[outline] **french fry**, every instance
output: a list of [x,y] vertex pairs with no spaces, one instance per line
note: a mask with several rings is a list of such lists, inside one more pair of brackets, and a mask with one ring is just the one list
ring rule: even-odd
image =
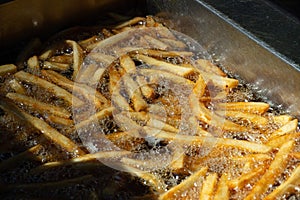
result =
[[39,58],[41,60],[46,60],[52,56],[53,52],[51,49],[49,50],[47,50],[40,55]]
[[122,23],[115,27],[117,29],[119,29],[125,27],[131,26],[137,24],[137,23],[145,21],[145,18],[143,17],[136,17],[134,18],[129,20]]
[[112,91],[111,100],[112,105],[118,110],[123,111],[131,111],[129,112],[133,111],[133,110],[129,104],[126,98],[121,95],[120,90],[120,84],[117,84],[114,89],[114,91]]
[[259,126],[266,126],[268,123],[268,119],[260,115],[251,113],[247,113],[239,111],[232,111],[226,110],[223,112],[217,111],[216,114],[218,114],[220,116],[224,115],[231,118],[238,119],[241,121],[245,121],[249,123],[249,122],[254,125]]
[[209,168],[206,167],[202,168],[188,177],[179,184],[173,187],[166,192],[159,196],[159,200],[167,200],[177,198],[175,197],[180,196],[180,193],[188,190],[194,187],[195,183],[200,182],[202,178],[204,178],[205,175],[208,169]]
[[5,65],[1,65],[0,68],[0,76],[4,76],[8,74],[12,74],[16,72],[17,71],[17,67],[15,65],[11,64],[7,64]]
[[137,76],[136,78],[136,82],[137,82],[144,97],[148,99],[150,99],[154,98],[155,92],[153,88],[149,86],[146,80],[145,81],[145,77],[141,76]]
[[72,119],[62,118],[64,117],[59,117],[55,115],[49,115],[47,116],[46,117],[46,121],[50,122],[51,123],[57,124],[65,126],[70,126],[74,125],[74,121]]
[[156,69],[168,72],[175,74],[179,76],[185,77],[191,74],[192,73],[194,73],[194,69],[192,68],[183,67],[178,65],[176,65],[162,61],[146,56],[137,54],[133,57],[136,59],[146,63],[151,66],[152,66],[153,69]]
[[42,145],[38,144],[39,145],[36,145],[23,152],[1,162],[0,165],[0,172],[5,171],[9,169],[11,169],[25,161],[29,158],[38,159],[38,158],[34,156],[35,153],[39,151],[43,148]]
[[94,103],[96,107],[101,108],[106,107],[104,106],[108,105],[108,100],[99,92],[95,89],[84,84],[76,83],[70,80],[58,73],[54,71],[50,70],[42,70],[41,73],[52,81],[58,85],[64,88],[73,93],[78,93],[83,96],[88,100],[93,100]]
[[185,49],[187,47],[186,44],[181,41],[167,38],[160,38],[160,40],[166,44],[167,44],[167,47],[170,46],[173,48],[180,49]]
[[215,173],[211,173],[210,172],[203,182],[201,192],[200,190],[200,195],[199,200],[208,200],[213,199],[213,196],[215,188],[217,183],[218,175]]
[[207,72],[216,74],[217,75],[225,77],[226,75],[218,66],[214,65],[211,61],[203,59],[197,59],[195,65],[196,63],[196,66],[203,70]]
[[144,38],[149,44],[151,48],[152,47],[156,49],[165,50],[169,48],[169,46],[163,42],[155,38],[148,35],[145,35]]
[[[96,52],[91,52],[91,54],[90,52],[86,58],[87,59],[89,59],[97,63],[98,65],[99,63],[101,67],[104,68],[113,62],[116,58],[114,56],[105,54],[104,53]],[[102,63],[102,67],[101,65]]]
[[58,97],[63,99],[70,104],[76,106],[81,106],[84,104],[81,100],[74,96],[70,93],[62,88],[59,87],[43,79],[31,74],[27,73],[23,71],[19,71],[14,75],[18,80],[33,84],[34,84],[47,90],[52,93]]
[[179,131],[179,130],[173,126],[170,125],[165,122],[162,121],[151,117],[150,118],[147,123],[146,125],[150,127],[152,127],[166,131],[176,133],[180,132]]
[[167,140],[176,142],[180,144],[201,145],[213,145],[216,147],[225,147],[236,148],[250,152],[265,153],[269,152],[272,148],[266,145],[250,142],[243,140],[239,140],[224,138],[218,138],[212,137],[183,135],[169,132],[157,129],[151,127],[145,126],[143,128],[148,135]]
[[298,120],[296,119],[293,120],[287,123],[275,131],[271,134],[270,139],[275,138],[279,136],[280,136],[288,134],[295,132],[298,126]]
[[293,117],[289,115],[274,115],[276,116],[272,116],[270,117],[272,121],[273,119],[274,123],[279,124],[282,126],[287,123],[293,119]]
[[215,74],[202,71],[200,71],[201,74],[206,83],[211,82],[212,82],[213,85],[221,88],[222,89],[226,90],[234,88],[238,85],[239,81],[237,79],[229,78],[218,75]]
[[26,90],[23,85],[19,83],[16,79],[12,79],[9,83],[10,86],[16,93],[25,95],[26,94]]
[[137,52],[139,54],[141,54],[152,57],[159,58],[177,57],[189,57],[193,56],[193,54],[192,52],[184,51],[168,51],[149,49],[139,49],[134,52]]
[[40,70],[39,61],[37,56],[32,56],[32,57],[28,59],[27,63],[28,67],[27,68],[30,73],[34,74],[38,74]]
[[60,55],[56,56],[51,56],[53,57],[49,58],[49,61],[55,63],[70,64],[73,62],[73,57],[70,55]]
[[229,102],[227,103],[220,103],[216,104],[216,108],[221,110],[232,111],[238,111],[252,113],[258,114],[262,114],[266,112],[269,108],[270,107],[269,104],[261,102]]
[[115,109],[114,107],[110,107],[106,108],[96,113],[88,118],[88,119],[81,121],[74,126],[78,129],[79,129],[89,125],[98,121],[99,120],[104,119],[104,118],[112,116],[112,114]]
[[116,114],[115,116],[114,114],[114,119],[122,131],[126,131],[139,130],[142,128],[139,124],[128,117],[126,115],[122,114]]
[[29,97],[28,96],[16,93],[7,93],[6,96],[14,101],[25,105],[36,111],[37,111],[41,114],[44,114],[44,112],[55,115],[59,117],[65,118],[69,118],[71,115],[68,111],[63,108],[59,107],[49,104],[41,102],[33,98]]
[[22,120],[30,124],[37,129],[47,138],[52,141],[57,145],[61,147],[67,151],[68,152],[74,154],[74,156],[81,155],[85,154],[84,151],[79,148],[77,144],[76,144],[68,138],[63,135],[55,129],[48,124],[43,120],[39,118],[33,116],[21,110],[7,100],[5,99],[1,99],[0,103],[0,107],[7,112],[17,116]]
[[220,199],[225,200],[229,200],[230,197],[230,193],[228,185],[228,175],[226,174],[222,174],[221,178],[220,178],[218,183],[216,192],[214,196],[214,199],[216,200]]
[[286,142],[287,142],[291,140],[295,140],[299,138],[300,136],[300,132],[296,132],[298,133],[293,133],[280,136],[269,139],[265,144],[271,147],[276,148],[280,147],[280,146]]
[[127,93],[132,102],[134,110],[138,112],[142,110],[145,110],[148,106],[147,102],[144,100],[139,87],[137,83],[127,74],[126,73],[123,77],[122,75],[122,81],[124,85],[125,89],[125,90]]
[[266,200],[274,200],[278,198],[284,194],[287,193],[292,192],[295,188],[296,185],[299,185],[300,173],[300,166],[299,164],[289,177],[274,190],[268,195],[263,199]]
[[233,189],[236,188],[242,188],[247,184],[253,179],[262,175],[265,171],[266,170],[262,167],[260,168],[256,168],[251,171],[247,173],[244,173],[240,176],[235,179],[229,181],[228,184],[229,188]]
[[124,55],[120,57],[120,64],[122,68],[124,68],[127,73],[135,73],[136,71],[136,67],[134,62],[128,55]]
[[76,80],[78,74],[80,69],[83,62],[83,51],[79,45],[78,46],[77,42],[70,40],[66,40],[67,44],[71,45],[73,50],[73,77],[72,75],[73,80]]
[[54,62],[44,61],[43,65],[43,69],[48,69],[56,71],[63,72],[69,70],[70,66],[69,64]]
[[295,142],[294,141],[290,141],[285,143],[281,146],[274,159],[267,170],[260,179],[254,186],[250,193],[246,196],[245,200],[248,200],[257,198],[261,198],[261,197],[267,189],[269,185],[273,183],[278,176],[283,172],[286,167],[288,161],[289,153],[293,150]]

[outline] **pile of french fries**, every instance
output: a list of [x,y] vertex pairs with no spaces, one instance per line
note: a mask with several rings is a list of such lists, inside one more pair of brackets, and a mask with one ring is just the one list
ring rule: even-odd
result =
[[[51,167],[75,163],[82,163],[92,160],[114,160],[117,168],[139,177],[142,183],[148,185],[160,200],[175,199],[284,199],[293,196],[299,197],[300,175],[300,157],[298,120],[287,114],[278,114],[271,112],[269,104],[248,99],[234,101],[227,96],[239,91],[240,84],[238,80],[227,76],[212,60],[195,56],[196,52],[187,45],[185,40],[154,17],[148,16],[134,18],[110,29],[102,29],[101,34],[79,41],[66,40],[64,46],[72,51],[45,50],[41,55],[32,56],[22,68],[11,64],[0,66],[0,74],[5,80],[1,85],[0,107],[3,112],[0,117],[2,126],[15,133],[16,146],[29,138],[34,142],[26,143],[28,150],[3,160],[0,164],[0,172],[17,166],[30,156],[39,161],[40,165],[30,170],[32,174]],[[86,137],[95,146],[100,145],[103,140],[113,148],[91,150],[84,142]],[[77,179],[62,180],[62,183],[76,183]],[[38,154],[41,149],[48,151],[47,157]],[[128,40],[133,34],[136,40],[128,44]],[[18,188],[17,183],[3,187]],[[34,187],[31,182],[28,187]]]

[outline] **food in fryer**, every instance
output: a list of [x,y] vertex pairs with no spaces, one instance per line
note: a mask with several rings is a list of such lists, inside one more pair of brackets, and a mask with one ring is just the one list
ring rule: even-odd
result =
[[[287,114],[278,112],[266,102],[260,101],[240,80],[226,74],[199,44],[185,35],[169,28],[159,18],[149,16],[135,18],[113,27],[103,29],[96,35],[80,40],[65,40],[43,51],[42,55],[34,55],[22,66],[6,65],[0,66],[1,84],[0,119],[3,151],[13,151],[13,155],[6,158],[1,158],[0,171],[13,171],[14,176],[21,176],[14,181],[8,179],[9,175],[2,174],[2,194],[9,194],[13,191],[30,191],[45,188],[51,189],[68,187],[87,181],[103,178],[103,174],[93,174],[98,165],[91,165],[99,160],[103,164],[118,171],[130,174],[138,178],[140,184],[148,186],[150,191],[144,190],[143,198],[174,199],[274,199],[287,198],[292,196],[299,197],[300,157],[298,120]],[[52,169],[57,170],[70,165],[80,169],[79,176],[59,177],[55,180],[40,175]],[[89,194],[96,199],[108,198],[113,195],[112,189],[101,189],[88,185],[92,189]],[[27,161],[33,161],[22,176],[18,170]]]

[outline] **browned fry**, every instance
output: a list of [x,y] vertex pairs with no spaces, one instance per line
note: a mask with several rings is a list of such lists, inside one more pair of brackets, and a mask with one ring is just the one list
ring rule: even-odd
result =
[[216,108],[221,110],[232,111],[238,111],[252,113],[258,114],[262,114],[266,112],[269,108],[270,107],[269,104],[261,102],[229,102],[227,103],[220,103],[216,104]]
[[160,40],[155,38],[148,35],[145,35],[144,38],[146,40],[150,47],[157,49],[164,50],[168,49],[169,47],[169,46]]
[[201,192],[200,190],[200,195],[199,200],[212,200],[213,198],[213,194],[217,183],[218,175],[215,173],[210,173],[203,182]]
[[262,175],[265,171],[266,170],[262,167],[258,167],[253,169],[251,169],[253,170],[247,173],[244,173],[240,176],[235,179],[229,181],[228,185],[230,189],[238,188],[242,188],[247,184],[253,179]]
[[44,121],[44,120],[41,119],[33,116],[21,110],[13,104],[6,99],[1,99],[0,103],[0,107],[7,112],[12,114],[15,115],[20,118],[20,120],[24,121],[31,125],[37,129],[47,138],[56,144],[75,156],[85,154],[73,141],[63,135]]
[[41,114],[45,114],[46,111],[46,113],[55,115],[59,117],[65,118],[69,118],[71,115],[68,111],[63,108],[55,106],[50,104],[44,103],[28,96],[16,93],[7,93],[6,97],[7,97],[11,99],[16,102],[23,104],[30,107],[32,109],[33,109]]
[[284,194],[286,193],[293,192],[294,189],[295,191],[295,186],[299,186],[300,174],[300,165],[298,165],[294,171],[292,173],[289,178],[285,181],[273,191],[263,199],[266,200],[274,200],[280,197]]
[[188,190],[192,188],[199,182],[201,182],[201,179],[203,179],[208,169],[209,168],[206,167],[202,168],[188,177],[179,184],[174,187],[173,187],[166,192],[159,196],[159,199],[162,200],[167,200],[177,198],[175,197],[180,196],[180,192],[181,193]]
[[141,54],[153,57],[160,58],[177,57],[189,57],[193,56],[193,54],[192,52],[184,51],[165,51],[153,49],[139,49],[135,51]]
[[146,77],[141,76],[137,76],[136,78],[136,82],[137,82],[144,97],[148,99],[152,99],[154,97],[155,93],[154,89],[148,85],[148,83],[145,78]]
[[27,62],[27,68],[30,73],[34,74],[38,74],[40,70],[39,61],[37,56],[33,56],[29,58]]
[[78,129],[79,129],[87,126],[93,123],[95,123],[99,120],[104,119],[104,118],[112,116],[112,114],[114,110],[114,108],[113,107],[110,107],[106,108],[98,112],[91,116],[89,116],[89,118],[83,121],[81,121],[74,126]]
[[10,159],[5,160],[0,163],[0,172],[5,171],[9,169],[11,169],[21,164],[29,158],[38,159],[38,157],[34,157],[34,153],[35,154],[43,148],[42,145],[38,144],[23,152],[14,156],[9,158]]
[[133,57],[136,59],[146,63],[152,67],[154,69],[156,69],[172,73],[180,76],[185,77],[195,72],[193,68],[189,68],[177,65],[158,60],[157,59],[142,55],[137,54]]
[[166,44],[168,45],[166,46],[171,46],[172,48],[181,49],[185,49],[187,47],[185,43],[181,41],[167,38],[160,38],[160,40]]
[[12,79],[9,83],[10,87],[17,93],[25,95],[26,94],[26,90],[23,85],[19,83],[16,79]]
[[43,65],[43,69],[48,69],[61,72],[66,71],[70,68],[70,65],[68,64],[56,62],[44,61]]
[[265,153],[269,152],[272,148],[266,145],[250,142],[243,140],[239,140],[224,138],[220,138],[208,136],[194,136],[178,134],[161,130],[146,126],[143,128],[148,135],[167,140],[176,142],[180,144],[201,145],[208,145],[216,147],[226,147],[235,148],[251,152],[264,153]]
[[137,83],[127,74],[126,73],[123,77],[122,75],[122,81],[124,85],[125,89],[125,90],[127,93],[127,94],[131,100],[133,105],[134,110],[140,112],[138,111],[145,110],[148,106],[148,105],[146,101],[144,100],[139,87]]
[[0,76],[4,76],[8,74],[12,74],[16,72],[17,71],[17,67],[15,65],[11,64],[7,64],[5,65],[1,65],[0,68]]
[[226,174],[222,174],[221,178],[219,180],[216,192],[214,196],[214,199],[216,200],[220,199],[225,200],[229,200],[230,193],[228,185],[228,175]]
[[207,72],[213,73],[217,75],[225,77],[226,75],[219,67],[215,65],[209,60],[202,59],[198,59],[196,62],[196,66],[200,68],[202,70],[203,70]]
[[86,39],[79,41],[78,43],[81,47],[85,49],[87,46],[97,42],[102,39],[97,35],[94,36],[90,37]]
[[250,193],[249,193],[245,199],[245,200],[260,199],[261,199],[261,195],[263,195],[266,191],[269,185],[273,183],[276,179],[286,168],[288,162],[289,154],[293,149],[294,147],[295,142],[294,141],[290,141],[285,143],[281,146],[274,159],[271,163],[269,167],[260,179],[254,186]]
[[251,113],[247,113],[239,111],[234,111],[226,110],[222,112],[216,112],[219,116],[223,116],[229,117],[235,119],[239,119],[240,121],[244,121],[249,122],[254,125],[259,126],[266,126],[268,123],[268,119],[260,115]]
[[71,105],[77,106],[81,106],[84,104],[81,100],[74,96],[70,93],[64,89],[59,87],[58,86],[47,81],[34,75],[27,73],[23,71],[20,71],[16,73],[15,76],[18,80],[34,84],[47,90],[52,93],[58,97],[63,99]]
[[115,90],[121,89],[120,88],[120,81],[125,72],[126,71],[122,68],[119,68],[115,66],[113,66],[109,68],[109,91],[111,95],[115,92]]
[[299,138],[300,136],[300,132],[296,132],[298,133],[293,133],[280,136],[272,138],[268,141],[267,140],[266,145],[268,145],[268,146],[276,148],[279,147],[286,142],[290,141],[291,140],[295,140]]
[[117,108],[117,110],[124,111],[131,111],[129,112],[133,111],[133,110],[129,104],[126,98],[121,95],[120,90],[120,84],[116,84],[116,85],[114,89],[112,94],[111,95],[111,102],[113,106]]
[[83,51],[79,45],[78,46],[77,42],[70,40],[65,41],[70,45],[72,46],[73,52],[73,77],[72,75],[73,80],[76,80],[78,74],[81,66],[83,62]]
[[292,157],[297,159],[300,160],[300,152],[294,152],[290,154]]
[[122,68],[124,68],[127,73],[135,73],[136,71],[136,67],[134,61],[129,56],[125,54],[126,55],[121,56],[120,59],[120,64]]
[[298,120],[296,119],[293,120],[287,123],[275,131],[271,134],[270,139],[280,136],[288,134],[295,132],[298,126]]
[[125,27],[134,25],[141,22],[145,21],[145,18],[143,17],[136,17],[134,18],[129,20],[122,23],[115,27],[117,29],[119,29]]
[[99,92],[95,89],[84,84],[78,83],[76,83],[70,80],[58,73],[54,71],[50,70],[42,70],[41,73],[46,77],[57,84],[58,85],[64,88],[73,93],[79,94],[85,97],[89,101],[93,100],[96,107],[98,108],[102,108],[108,105],[108,100]]

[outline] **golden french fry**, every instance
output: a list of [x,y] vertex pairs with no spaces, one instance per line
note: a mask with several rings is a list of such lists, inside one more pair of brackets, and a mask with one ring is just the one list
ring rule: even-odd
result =
[[214,86],[219,87],[222,89],[227,90],[234,88],[238,85],[239,81],[237,79],[229,78],[218,75],[211,73],[206,72],[204,71],[200,71],[201,74],[206,83],[207,83],[211,82]]
[[163,121],[159,120],[155,118],[150,117],[150,118],[147,123],[146,125],[150,127],[156,128],[159,129],[170,132],[177,133],[179,132],[179,130],[173,126],[170,125]]
[[149,49],[139,49],[137,50],[133,49],[134,53],[136,53],[146,55],[151,57],[160,58],[178,57],[190,57],[194,55],[192,52],[184,51],[168,51]]
[[266,145],[250,142],[243,140],[239,140],[224,138],[219,138],[207,136],[208,137],[202,136],[194,136],[178,134],[165,131],[146,126],[142,127],[148,135],[167,140],[176,142],[180,144],[201,145],[214,145],[214,147],[224,147],[237,148],[243,150],[249,151],[250,152],[265,153],[269,152],[272,148]]
[[73,77],[72,75],[73,80],[76,80],[78,74],[80,69],[83,62],[83,51],[79,45],[78,46],[77,42],[70,40],[65,41],[70,45],[72,46],[73,52]]
[[268,119],[260,115],[251,113],[247,113],[239,111],[234,111],[226,110],[222,112],[218,111],[215,113],[218,114],[220,116],[225,115],[223,116],[229,117],[235,119],[239,119],[239,121],[246,121],[247,123],[251,122],[250,123],[257,126],[266,126],[268,123]]
[[51,49],[49,50],[47,50],[40,55],[39,58],[41,60],[46,60],[52,56],[53,52]]
[[266,200],[274,200],[278,198],[284,194],[286,193],[293,192],[291,191],[295,190],[295,186],[297,186],[300,184],[299,179],[300,181],[300,165],[298,165],[294,171],[293,169],[293,171],[289,177],[274,190],[268,195],[263,199]]
[[91,116],[89,116],[89,118],[85,120],[81,121],[77,124],[74,126],[78,129],[82,128],[98,121],[99,120],[104,119],[104,118],[112,116],[112,112],[113,112],[115,108],[113,107],[109,107],[107,108],[106,108],[98,112]]
[[250,192],[245,199],[246,200],[259,199],[266,191],[269,185],[273,183],[278,176],[284,171],[288,162],[289,153],[293,150],[295,142],[294,141],[290,141],[285,143],[281,146],[274,159],[271,163],[269,167],[260,179],[254,186],[252,190]]
[[76,106],[81,106],[84,104],[81,100],[74,96],[70,93],[64,89],[59,87],[58,86],[47,81],[34,75],[27,73],[23,71],[18,71],[14,76],[19,80],[30,83],[34,84],[47,90],[52,93],[58,97],[63,99],[70,104]]
[[43,65],[43,69],[48,69],[56,71],[63,72],[69,70],[70,66],[69,64],[61,63],[56,62],[44,61]]
[[179,76],[185,77],[193,73],[194,73],[194,69],[192,68],[183,67],[178,65],[176,65],[166,62],[158,60],[157,59],[142,55],[138,54],[134,55],[135,60],[136,59],[146,63],[152,67],[154,69],[160,70],[168,72],[175,74]]
[[287,123],[293,119],[293,117],[289,115],[274,115],[276,116],[272,116],[270,117],[272,121],[273,119],[274,123],[278,124],[282,126]]
[[216,108],[221,110],[232,111],[238,111],[250,113],[261,114],[265,113],[269,108],[270,107],[269,104],[261,102],[230,102],[226,103],[220,103],[216,104]]
[[11,64],[7,64],[5,65],[1,65],[0,68],[0,76],[4,76],[8,74],[12,74],[16,72],[17,71],[17,67],[15,65]]
[[139,124],[125,115],[121,113],[119,114],[114,115],[114,119],[122,131],[126,131],[139,130],[142,128]]
[[179,184],[173,187],[166,192],[159,196],[159,200],[167,200],[177,198],[175,197],[180,196],[180,192],[181,193],[188,190],[192,188],[199,182],[201,182],[201,179],[203,179],[208,169],[209,168],[206,167],[202,168],[188,177]]
[[99,41],[100,40],[102,39],[97,35],[95,35],[93,36],[88,38],[80,41],[77,43],[84,49],[86,49],[88,45],[94,44],[95,43]]
[[209,60],[201,59],[197,59],[195,65],[196,63],[196,66],[202,70],[206,71],[207,72],[213,73],[217,75],[219,75],[225,77],[226,75],[219,67],[214,64]]
[[229,200],[230,196],[230,193],[228,183],[228,175],[226,174],[222,174],[221,178],[219,180],[216,192],[213,199],[217,200],[220,199],[225,200]]
[[54,115],[50,115],[46,116],[46,121],[51,122],[49,123],[59,124],[65,126],[70,126],[74,125],[74,121],[71,119],[69,119],[61,117]]
[[213,194],[217,183],[218,175],[215,173],[210,173],[205,179],[203,182],[201,192],[200,190],[200,195],[199,200],[212,200],[213,198]]
[[12,79],[9,83],[10,87],[17,93],[25,95],[26,94],[26,90],[23,85],[19,83],[16,79]]
[[131,58],[131,57],[125,54],[126,55],[121,56],[120,59],[120,64],[122,68],[124,68],[127,73],[135,73],[136,71],[136,67],[134,62]]
[[85,152],[79,148],[77,144],[76,144],[71,140],[59,132],[48,124],[43,120],[39,118],[33,116],[21,110],[17,107],[5,99],[1,99],[0,103],[0,107],[7,112],[17,116],[23,121],[24,121],[30,124],[41,132],[44,136],[52,141],[57,145],[61,147],[74,156],[81,155],[85,154]]
[[251,171],[247,173],[244,173],[240,176],[235,179],[229,181],[228,184],[229,188],[233,189],[236,188],[242,188],[247,184],[253,179],[262,175],[265,171],[266,170],[262,167],[258,167],[260,168],[256,168]]
[[69,118],[71,115],[68,111],[63,108],[59,107],[49,104],[41,102],[33,98],[29,97],[28,96],[16,93],[7,93],[6,97],[7,97],[13,100],[14,101],[25,105],[36,111],[37,111],[41,114],[44,114],[46,111],[46,113],[55,115],[59,117],[65,118]]
[[290,141],[291,140],[295,140],[300,137],[300,132],[296,132],[298,133],[293,133],[280,136],[272,138],[268,141],[265,144],[271,147],[277,148],[278,147],[279,147],[286,142]]
[[271,134],[270,139],[276,138],[276,137],[288,134],[295,132],[298,126],[298,120],[296,119],[293,120],[287,123],[272,133]]

